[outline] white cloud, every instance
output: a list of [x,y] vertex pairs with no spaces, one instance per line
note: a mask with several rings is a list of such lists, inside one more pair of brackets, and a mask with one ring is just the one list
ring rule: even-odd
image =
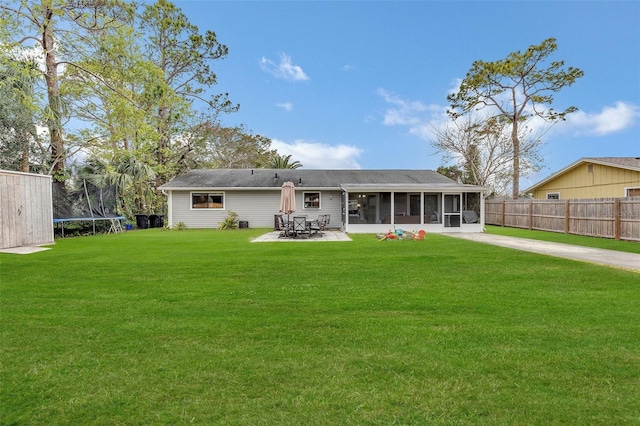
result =
[[292,63],[291,57],[281,52],[280,57],[280,61],[279,65],[264,57],[260,60],[260,68],[278,78],[293,81],[302,81],[309,80],[309,78],[302,69],[301,67]]
[[277,150],[280,155],[291,155],[291,161],[299,161],[305,169],[361,169],[356,159],[361,155],[362,150],[354,146],[350,146],[341,144],[335,145],[329,145],[321,143],[314,143],[301,140],[297,140],[292,143],[288,143],[273,138],[271,147]]
[[[578,111],[567,116],[567,120],[563,122],[557,122],[554,126],[539,117],[533,117],[527,122],[527,126],[534,135],[543,136],[548,131],[570,133],[576,136],[604,136],[628,129],[636,125],[640,119],[640,106],[628,102],[618,101],[612,106],[604,106],[600,112],[593,113]],[[433,130],[438,129],[451,121],[446,112],[449,105],[426,105],[422,102],[404,99],[393,93],[381,88],[377,90],[377,94],[382,97],[389,107],[385,112],[382,123],[388,126],[402,126],[407,128],[409,133],[417,136],[425,140],[430,140],[433,136]],[[452,84],[451,93],[458,91],[460,80],[455,80]],[[474,112],[481,117],[486,116],[491,111],[484,109]]]
[[349,64],[345,64],[342,69],[343,71],[347,72],[355,70],[357,68],[354,66]]
[[424,139],[429,139],[433,126],[438,127],[439,123],[443,122],[447,120],[446,111],[446,107],[434,104],[427,105],[419,101],[415,101],[404,99],[397,95],[381,88],[377,90],[377,94],[383,98],[385,102],[391,105],[385,112],[382,123],[387,126],[401,126],[408,127],[409,133],[414,134]]
[[580,110],[567,116],[567,120],[559,125],[560,129],[574,134],[580,136],[605,136],[610,134],[619,132],[634,126],[640,118],[640,106],[625,102],[619,101],[613,106],[605,106],[599,113],[589,113]]
[[292,111],[293,109],[293,104],[290,102],[283,102],[285,103],[280,103],[276,104],[276,106],[281,108],[288,112]]

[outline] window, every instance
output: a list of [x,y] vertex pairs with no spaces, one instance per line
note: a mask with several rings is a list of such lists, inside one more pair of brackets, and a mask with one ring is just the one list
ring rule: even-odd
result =
[[224,209],[224,193],[220,192],[214,193],[197,193],[193,192],[195,193],[191,193],[191,209]]
[[558,200],[559,198],[559,193],[555,192],[557,193],[547,193],[547,199],[550,200]]
[[303,194],[304,204],[304,208],[307,209],[319,209],[320,207],[320,192],[304,192]]
[[636,197],[640,196],[640,187],[636,187],[638,188],[627,188],[625,189],[626,193],[626,197]]

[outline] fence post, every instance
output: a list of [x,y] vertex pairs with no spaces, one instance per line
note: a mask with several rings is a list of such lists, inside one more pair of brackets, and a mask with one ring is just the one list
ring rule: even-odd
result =
[[621,211],[621,205],[620,198],[616,198],[615,200],[614,209],[614,231],[616,241],[621,239],[620,221]]
[[565,204],[565,234],[569,234],[570,226],[570,201],[566,199]]
[[506,201],[503,200],[502,203],[501,222],[501,226],[505,227],[505,205]]
[[529,203],[529,230],[532,230],[533,228],[532,224],[533,218],[533,200],[530,200]]

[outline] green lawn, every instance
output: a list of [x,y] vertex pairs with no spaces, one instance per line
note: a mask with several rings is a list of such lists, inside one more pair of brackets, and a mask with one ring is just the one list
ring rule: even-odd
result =
[[492,234],[539,240],[569,244],[620,251],[640,254],[640,243],[638,242],[576,235],[560,233],[507,227],[493,226],[490,225],[486,227],[486,232]]
[[264,230],[215,231],[211,230],[164,231],[152,229],[121,234],[59,240],[51,250],[25,256],[0,254],[1,385],[0,424],[84,425],[89,424],[238,424],[243,425],[444,424],[530,425],[551,424],[638,424],[640,420],[640,274],[430,234],[425,241],[377,241],[373,235],[352,235],[353,242],[319,243],[249,243]]

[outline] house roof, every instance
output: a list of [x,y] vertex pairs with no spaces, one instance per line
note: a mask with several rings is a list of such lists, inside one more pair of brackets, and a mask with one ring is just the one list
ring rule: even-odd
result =
[[329,189],[379,187],[419,187],[430,186],[445,187],[450,189],[475,188],[481,190],[485,188],[468,185],[462,185],[432,170],[341,170],[287,169],[214,169],[208,170],[201,169],[189,171],[158,188],[164,190],[186,190],[214,188],[219,189],[280,189],[284,182],[291,181],[297,188],[325,188]]
[[640,157],[584,157],[556,172],[539,182],[524,190],[523,193],[528,193],[534,191],[539,187],[553,180],[562,175],[583,164],[597,164],[636,171],[640,171]]

